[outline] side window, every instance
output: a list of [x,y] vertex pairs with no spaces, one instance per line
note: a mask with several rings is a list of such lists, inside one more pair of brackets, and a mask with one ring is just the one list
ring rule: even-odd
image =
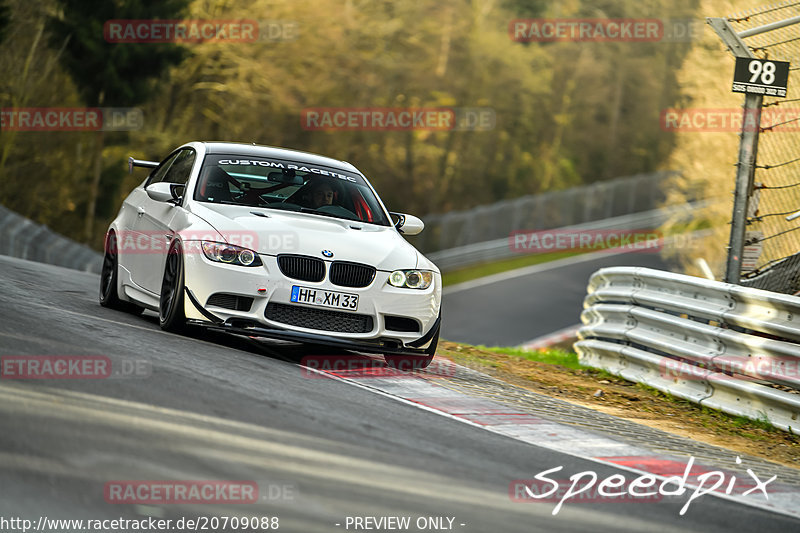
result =
[[162,162],[160,166],[155,169],[148,179],[146,185],[163,181],[166,174],[178,155],[180,155],[180,151],[175,153]]
[[168,170],[163,180],[165,182],[173,183],[183,185],[187,184],[196,156],[194,149],[183,149],[178,155]]

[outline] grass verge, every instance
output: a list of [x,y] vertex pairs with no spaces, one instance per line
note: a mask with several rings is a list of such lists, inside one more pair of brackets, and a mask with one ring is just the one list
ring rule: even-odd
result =
[[525,254],[521,256],[495,262],[481,264],[461,269],[450,271],[443,274],[443,286],[446,287],[460,283],[499,273],[529,266],[553,261],[576,255],[580,255],[580,252],[565,252],[534,254]]
[[677,398],[648,386],[627,381],[604,371],[580,365],[576,354],[568,350],[558,349],[528,352],[514,348],[485,347],[442,341],[437,352],[439,356],[486,373],[514,385],[652,427],[741,453],[757,456],[795,468],[800,464],[800,437],[774,427],[764,419],[754,420],[733,416]]
[[[520,253],[519,256],[495,262],[485,263],[443,273],[443,283],[445,287],[468,281],[482,277],[529,266],[540,264],[578,255],[596,252],[603,249],[591,250],[572,249],[563,251],[546,253]],[[681,223],[670,228],[665,232],[658,230],[652,231],[661,233],[666,237],[671,237],[683,234],[686,238],[691,238],[691,233],[687,233],[690,228],[689,223]],[[706,229],[711,226],[705,222],[691,227],[692,231]]]

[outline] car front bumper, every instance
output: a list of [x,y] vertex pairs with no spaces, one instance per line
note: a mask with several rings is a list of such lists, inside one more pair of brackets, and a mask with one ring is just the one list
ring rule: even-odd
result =
[[[332,284],[326,275],[323,281],[315,283],[288,278],[281,272],[275,256],[259,256],[264,264],[258,267],[244,267],[209,261],[201,252],[184,254],[185,314],[191,323],[242,334],[334,346],[377,353],[406,353],[421,354],[440,328],[441,276],[436,272],[432,285],[426,290],[399,288],[387,284],[389,272],[378,270],[371,284],[360,289]],[[353,311],[290,302],[292,286],[359,295],[358,309]],[[218,294],[234,296],[244,302],[240,309],[219,306],[208,300]],[[397,317],[414,321],[417,325],[416,331],[403,331],[392,329]],[[360,318],[359,326],[354,333],[347,324]]]

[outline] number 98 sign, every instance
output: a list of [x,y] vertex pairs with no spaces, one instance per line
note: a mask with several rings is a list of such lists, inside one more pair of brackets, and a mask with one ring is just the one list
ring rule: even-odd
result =
[[777,97],[785,97],[787,89],[789,68],[789,62],[738,57],[736,61],[732,91],[753,94]]

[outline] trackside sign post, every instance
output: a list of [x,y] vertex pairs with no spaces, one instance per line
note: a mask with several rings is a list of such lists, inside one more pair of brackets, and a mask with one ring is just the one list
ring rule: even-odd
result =
[[737,57],[735,67],[732,91],[736,92],[776,97],[786,97],[790,62],[786,62],[744,57]]
[[[740,142],[734,196],[734,202],[724,282],[738,284],[741,280],[742,258],[745,238],[748,204],[753,191],[753,185],[763,94],[746,93],[743,116],[752,118],[755,128],[744,128],[744,120]],[[752,52],[726,19],[710,17],[707,21],[737,59],[756,60]]]

